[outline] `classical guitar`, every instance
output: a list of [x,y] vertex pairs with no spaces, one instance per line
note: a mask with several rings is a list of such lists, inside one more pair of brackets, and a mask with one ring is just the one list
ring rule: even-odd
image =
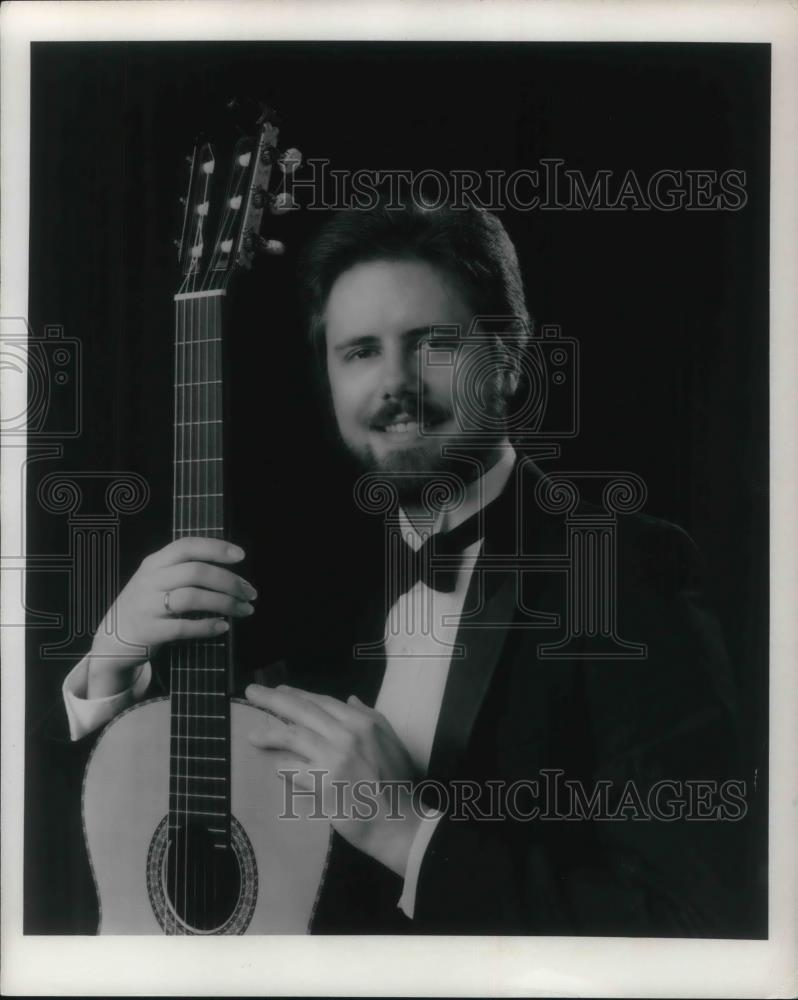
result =
[[[86,767],[82,801],[84,832],[100,905],[99,934],[211,934],[306,933],[326,862],[330,833],[327,822],[308,818],[309,808],[299,796],[288,811],[299,818],[285,818],[285,784],[246,737],[265,717],[250,704],[230,697],[232,672],[230,632],[216,640],[175,643],[170,650],[170,696],[142,702],[112,720],[101,736]],[[173,538],[192,536],[225,537],[223,361],[225,302],[235,270],[252,270],[257,252],[282,252],[282,245],[259,235],[264,213],[290,210],[289,196],[271,190],[280,174],[296,168],[298,150],[278,154],[278,126],[272,114],[263,111],[254,136],[241,138],[235,146],[226,192],[217,210],[213,195],[217,163],[213,148],[206,141],[195,145],[178,254],[183,278],[175,297]],[[219,218],[215,241],[206,253],[210,221]]]

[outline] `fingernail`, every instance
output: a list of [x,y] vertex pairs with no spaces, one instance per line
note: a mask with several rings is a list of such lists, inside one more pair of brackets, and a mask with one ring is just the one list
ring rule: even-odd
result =
[[229,627],[229,622],[222,620],[216,622],[214,626],[214,630],[218,633],[222,633],[228,631]]
[[251,600],[257,598],[257,592],[254,587],[253,587],[245,581],[242,581],[244,593],[246,594],[247,598]]
[[254,613],[254,607],[250,604],[242,604],[242,611],[244,615],[250,615]]
[[244,550],[237,546],[228,546],[227,553],[230,558],[237,559],[243,559],[245,554]]

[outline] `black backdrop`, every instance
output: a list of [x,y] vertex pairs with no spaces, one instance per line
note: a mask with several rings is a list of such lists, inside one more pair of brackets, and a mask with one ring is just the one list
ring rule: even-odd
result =
[[[40,478],[54,471],[133,471],[147,479],[153,495],[143,512],[121,519],[121,576],[127,578],[144,554],[168,541],[171,511],[172,296],[178,280],[171,240],[179,232],[182,160],[198,130],[213,131],[223,99],[233,95],[260,96],[280,107],[284,141],[340,169],[515,170],[554,156],[591,177],[599,168],[646,177],[663,168],[746,171],[747,204],[740,211],[506,211],[501,215],[518,248],[533,316],[581,342],[581,434],[563,445],[562,469],[627,469],[641,475],[650,489],[646,511],[684,525],[706,557],[708,593],[720,617],[739,682],[748,777],[759,772],[751,804],[756,848],[751,865],[750,937],[765,931],[767,704],[768,275],[769,47],[756,45],[339,43],[207,44],[36,44],[32,45],[30,323],[35,334],[54,323],[82,343],[83,433],[64,442],[63,457],[30,465],[27,551],[34,555],[66,551],[66,518],[44,511],[34,499]],[[260,614],[241,630],[241,674],[280,654],[298,622],[323,645],[325,616],[337,615],[336,597],[347,591],[344,553],[356,526],[346,479],[324,441],[292,289],[294,253],[325,215],[304,211],[284,225],[290,253],[262,268],[237,317],[232,359],[235,434],[231,443],[235,536],[248,550],[247,575],[261,591]],[[63,765],[67,753],[41,737],[41,720],[59,701],[61,679],[84,648],[74,645],[72,658],[42,658],[39,644],[59,640],[59,630],[30,627],[28,633],[26,811],[26,931],[36,933],[90,932],[94,913],[75,804],[79,789]],[[28,585],[29,609],[71,614],[64,576],[32,573]],[[294,598],[310,582],[329,597],[309,610]]]

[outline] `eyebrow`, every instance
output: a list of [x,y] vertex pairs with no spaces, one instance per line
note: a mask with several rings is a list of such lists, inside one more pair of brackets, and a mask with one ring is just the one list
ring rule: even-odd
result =
[[[360,347],[373,346],[379,343],[380,339],[376,334],[364,334],[350,338],[335,346],[334,351],[337,353],[342,353],[355,347]],[[433,329],[434,324],[412,328],[402,332],[401,337],[406,340],[417,339],[429,333]]]

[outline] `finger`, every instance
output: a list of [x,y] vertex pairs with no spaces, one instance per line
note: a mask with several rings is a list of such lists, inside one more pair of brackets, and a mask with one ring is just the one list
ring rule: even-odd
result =
[[170,612],[177,616],[200,612],[207,612],[221,616],[246,617],[254,612],[254,606],[248,602],[238,600],[233,597],[213,591],[196,588],[181,588],[169,591],[169,610],[167,610],[163,595],[159,595],[161,599],[161,609],[164,616],[169,616]]
[[357,696],[353,694],[347,698],[347,705],[357,710],[365,718],[375,725],[395,736],[395,732],[391,724],[384,714],[367,705]]
[[185,587],[195,587],[218,592],[242,600],[249,601],[257,597],[257,591],[249,582],[231,571],[212,564],[192,561],[162,568],[156,571],[151,578],[154,585],[162,591],[170,591]]
[[246,555],[241,548],[225,540],[206,537],[187,536],[173,541],[145,559],[142,564],[152,568],[160,568],[188,561],[214,562],[223,564],[239,562]]
[[257,706],[273,712],[280,716],[323,736],[329,740],[341,739],[342,731],[341,723],[325,710],[301,695],[283,688],[271,688],[261,685],[253,684],[248,686],[245,692],[247,699]]
[[204,619],[172,618],[167,618],[160,621],[159,635],[152,640],[160,644],[166,642],[181,640],[215,638],[229,631],[230,625],[224,618],[213,617]]
[[294,756],[300,756],[309,762],[324,757],[327,749],[328,745],[318,734],[302,726],[288,725],[281,726],[273,725],[252,731],[249,735],[249,741],[255,746],[262,750],[270,750],[285,751]]
[[259,749],[264,750],[264,758],[267,764],[271,766],[278,771],[301,771],[306,769],[309,762],[302,756],[283,751],[260,747],[257,741],[257,734],[250,734],[250,742]]
[[365,715],[355,706],[351,706],[337,699],[330,696],[309,692],[286,685],[279,685],[277,689],[295,693],[316,705],[332,716],[345,726],[351,726],[362,719]]

